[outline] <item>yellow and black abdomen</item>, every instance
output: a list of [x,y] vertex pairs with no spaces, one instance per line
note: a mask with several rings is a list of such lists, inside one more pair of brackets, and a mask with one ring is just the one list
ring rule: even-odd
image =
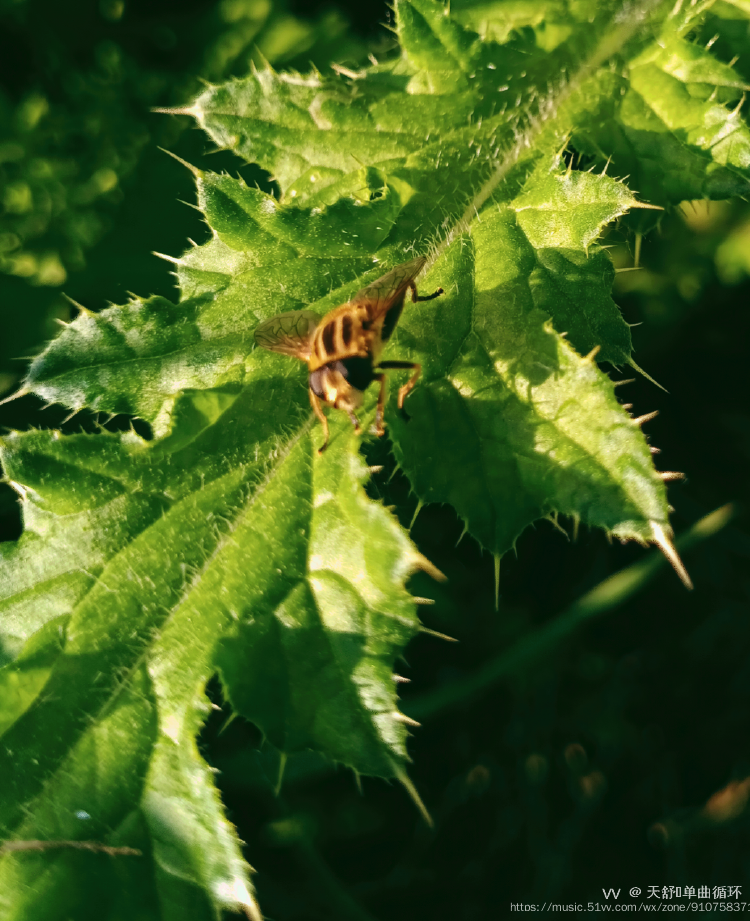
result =
[[313,336],[309,364],[309,368],[311,372],[330,363],[356,357],[366,357],[371,355],[376,334],[369,327],[367,309],[359,306],[344,305],[330,312],[316,328]]

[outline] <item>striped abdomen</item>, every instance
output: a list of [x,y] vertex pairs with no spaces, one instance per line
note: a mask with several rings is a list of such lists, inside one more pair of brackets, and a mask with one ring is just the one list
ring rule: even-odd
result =
[[313,371],[331,362],[357,356],[365,357],[369,354],[374,338],[374,333],[369,328],[368,316],[366,307],[344,305],[330,312],[316,328],[313,336],[309,367]]

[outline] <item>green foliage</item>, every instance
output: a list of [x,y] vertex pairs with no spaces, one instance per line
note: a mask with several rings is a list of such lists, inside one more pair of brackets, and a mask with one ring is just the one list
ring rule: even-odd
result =
[[[331,59],[351,64],[365,58],[365,47],[349,31],[342,15],[331,11],[307,22],[290,14],[283,3],[264,0],[227,0],[202,10],[154,9],[141,28],[132,25],[133,10],[121,0],[65,7],[48,0],[0,6],[0,27],[5,37],[6,57],[4,87],[0,91],[0,294],[12,331],[0,345],[0,393],[9,389],[21,366],[10,363],[55,333],[52,317],[69,318],[69,307],[59,294],[60,286],[76,285],[82,271],[104,256],[96,248],[117,226],[134,220],[126,204],[149,183],[170,187],[175,198],[184,196],[165,174],[154,178],[157,147],[174,149],[188,123],[157,118],[149,108],[183,99],[198,91],[202,81],[246,72],[249,62],[313,60],[326,67]],[[24,311],[10,312],[23,289],[13,281],[23,279],[37,290],[23,293]],[[121,243],[115,258],[121,261],[133,244]],[[128,287],[136,284],[131,269]]]
[[[613,221],[636,209],[649,215],[686,197],[740,195],[748,182],[747,130],[734,103],[743,78],[688,41],[703,13],[653,2],[627,8],[516,6],[509,26],[504,5],[459,4],[455,16],[433,0],[398,0],[395,17],[402,54],[363,70],[329,77],[262,70],[206,90],[186,109],[217,144],[272,173],[278,198],[226,175],[192,169],[211,239],[173,260],[182,296],[177,304],[158,296],[78,316],[33,362],[21,390],[72,409],[132,415],[150,423],[153,440],[132,432],[64,435],[56,431],[14,432],[1,441],[4,472],[22,497],[25,533],[16,546],[3,546],[0,691],[7,692],[0,760],[10,781],[0,793],[2,837],[46,841],[94,840],[143,852],[104,869],[95,889],[88,884],[94,854],[60,851],[10,856],[0,863],[0,902],[9,918],[63,918],[88,899],[102,917],[212,918],[225,906],[257,913],[240,847],[194,739],[207,714],[206,683],[218,673],[225,696],[282,754],[310,748],[361,773],[408,782],[405,719],[397,710],[394,662],[420,628],[405,580],[416,568],[432,569],[390,512],[366,494],[367,469],[347,419],[331,412],[332,446],[320,457],[300,364],[253,348],[253,331],[261,320],[302,307],[321,315],[414,253],[429,255],[424,288],[445,288],[439,300],[408,305],[386,355],[422,363],[423,379],[409,399],[409,424],[396,413],[393,397],[386,412],[394,453],[420,502],[450,503],[475,539],[500,560],[530,523],[561,514],[619,537],[670,546],[666,492],[638,423],[616,399],[614,384],[593,359],[634,366],[630,331],[610,296],[615,269],[599,239]],[[577,155],[603,162],[594,172],[575,169]],[[605,172],[631,175],[634,190]]]
[[[199,78],[218,79],[231,73],[238,65],[243,72],[249,61],[285,61],[302,54],[328,62],[329,44],[347,30],[341,15],[329,14],[317,23],[302,23],[279,6],[263,0],[236,0],[224,4],[200,24],[208,38],[181,78],[182,87],[174,87],[163,67],[141,68],[134,62],[124,3],[114,0],[101,3],[100,39],[90,68],[72,67],[66,59],[71,50],[60,46],[58,59],[50,66],[57,75],[64,74],[62,101],[52,78],[45,90],[32,89],[16,102],[0,95],[0,196],[3,206],[0,228],[0,271],[28,278],[34,285],[63,285],[69,272],[85,265],[85,254],[111,224],[115,207],[123,197],[120,187],[136,167],[146,144],[176,140],[155,136],[147,106],[160,103],[167,86],[181,94],[194,92]],[[166,52],[178,41],[172,27],[155,25],[152,41]],[[350,38],[337,48],[338,60],[361,58],[364,50]],[[5,12],[7,23],[33,14],[20,7],[14,15]]]

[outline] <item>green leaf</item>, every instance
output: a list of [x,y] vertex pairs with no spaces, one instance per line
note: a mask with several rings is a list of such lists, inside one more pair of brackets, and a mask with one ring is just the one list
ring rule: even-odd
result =
[[720,199],[747,194],[750,177],[750,133],[740,113],[742,92],[748,88],[737,71],[715,59],[713,53],[666,29],[657,42],[643,50],[630,64],[627,82],[616,77],[609,81],[610,102],[603,101],[598,118],[576,125],[573,142],[582,149],[612,162],[616,174],[629,176],[629,182],[645,200],[658,205],[676,204],[683,200],[705,198]]
[[[534,13],[521,35],[496,29],[485,40],[432,0],[400,0],[396,9],[403,54],[349,78],[274,73],[269,69],[206,91],[189,108],[213,139],[272,172],[282,193],[278,199],[224,176],[193,170],[212,239],[173,260],[182,290],[178,305],[157,297],[78,316],[34,362],[22,389],[73,408],[139,415],[155,436],[18,432],[2,439],[3,468],[22,496],[26,532],[17,547],[3,549],[0,688],[9,696],[0,766],[12,780],[0,794],[2,836],[53,841],[90,840],[142,850],[103,873],[96,893],[113,917],[214,917],[224,907],[252,906],[246,867],[194,739],[207,714],[205,683],[218,672],[226,698],[283,752],[310,748],[367,774],[406,779],[406,726],[397,709],[392,663],[420,627],[404,580],[424,562],[391,515],[362,489],[367,473],[347,418],[331,410],[331,447],[319,457],[322,436],[309,411],[303,365],[254,347],[257,324],[284,311],[306,309],[322,315],[400,262],[428,255],[422,294],[443,287],[442,298],[408,304],[385,355],[420,362],[424,376],[408,400],[408,424],[391,401],[385,412],[396,456],[420,501],[450,502],[476,538],[499,558],[534,520],[561,514],[672,553],[665,489],[640,428],[615,398],[614,385],[593,360],[633,364],[629,329],[611,299],[612,265],[599,239],[616,219],[653,201],[668,201],[697,181],[723,195],[745,183],[744,125],[701,89],[713,78],[727,98],[738,90],[727,67],[685,46],[687,25],[665,2],[583,11],[578,19],[556,7],[548,33]],[[6,857],[0,864],[0,892],[10,917],[31,917],[42,902],[50,918],[66,918],[100,854],[60,850]],[[565,148],[570,137],[619,165],[623,149],[654,188],[648,197],[605,175],[574,170]],[[375,393],[368,392],[362,419],[371,422]]]
[[[90,501],[113,532],[121,528],[122,493],[148,498],[162,513],[142,521],[105,560],[79,546],[77,567],[98,566],[97,578],[81,598],[72,601],[62,644],[60,631],[67,618],[56,617],[34,635],[20,657],[0,671],[0,686],[22,694],[0,756],[13,780],[0,798],[1,836],[24,840],[96,840],[148,851],[155,894],[175,915],[191,902],[191,917],[209,917],[221,905],[251,904],[247,875],[231,827],[225,822],[209,772],[193,741],[207,710],[202,688],[217,666],[234,708],[252,718],[283,751],[314,746],[363,773],[403,776],[406,728],[398,713],[392,672],[394,658],[418,628],[413,601],[402,586],[410,571],[423,563],[388,512],[366,498],[361,484],[367,474],[350,433],[343,431],[322,460],[308,422],[290,434],[286,419],[258,418],[257,407],[280,399],[287,407],[304,400],[304,389],[275,374],[273,357],[261,353],[255,381],[206,430],[160,458],[158,449],[132,435],[81,435],[62,438],[55,432],[20,433],[5,440],[4,461],[15,477],[30,483],[24,505],[27,517],[41,506],[60,518],[76,500],[65,492],[61,468],[72,481],[80,471]],[[43,893],[63,908],[73,878],[82,885],[91,864],[59,853],[7,858],[0,864],[0,891],[27,893],[12,903],[20,919],[38,897],[32,883],[45,865]],[[38,560],[54,559],[55,546],[43,546]]]

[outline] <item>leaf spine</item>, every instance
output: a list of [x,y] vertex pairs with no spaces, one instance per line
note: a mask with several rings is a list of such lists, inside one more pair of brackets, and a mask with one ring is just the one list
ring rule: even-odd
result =
[[584,361],[593,362],[596,357],[601,350],[601,345],[597,345],[584,357]]
[[634,425],[641,426],[645,423],[655,418],[659,413],[658,409],[653,412],[636,417],[631,420]]
[[420,625],[419,632],[439,638],[449,642],[458,642],[457,639],[447,635],[430,629]]
[[394,765],[395,769],[395,776],[403,786],[421,814],[428,827],[433,828],[434,823],[430,815],[417,791],[415,786],[402,767]]
[[202,178],[204,175],[203,171],[183,159],[174,153],[162,147],[157,148],[162,151],[180,163],[193,173],[196,178]]
[[437,581],[442,582],[447,581],[447,577],[432,563],[420,553],[416,552],[412,555],[411,563],[415,570],[418,569],[423,571]]
[[687,589],[692,590],[693,584],[688,573],[671,540],[667,534],[663,526],[655,521],[650,522],[652,534],[651,540],[657,545],[671,565]]
[[660,384],[646,372],[636,364],[632,357],[628,360],[628,364],[635,370],[652,383],[658,387],[665,392],[669,392]]
[[158,114],[182,115],[186,115],[198,118],[198,110],[191,107],[154,107],[149,110],[153,113]]
[[417,728],[421,728],[421,724],[415,720],[411,718],[399,711],[393,711],[391,715],[396,720],[410,726]]
[[97,314],[82,305],[69,296],[63,292],[62,296],[83,315],[91,317],[97,316]]

